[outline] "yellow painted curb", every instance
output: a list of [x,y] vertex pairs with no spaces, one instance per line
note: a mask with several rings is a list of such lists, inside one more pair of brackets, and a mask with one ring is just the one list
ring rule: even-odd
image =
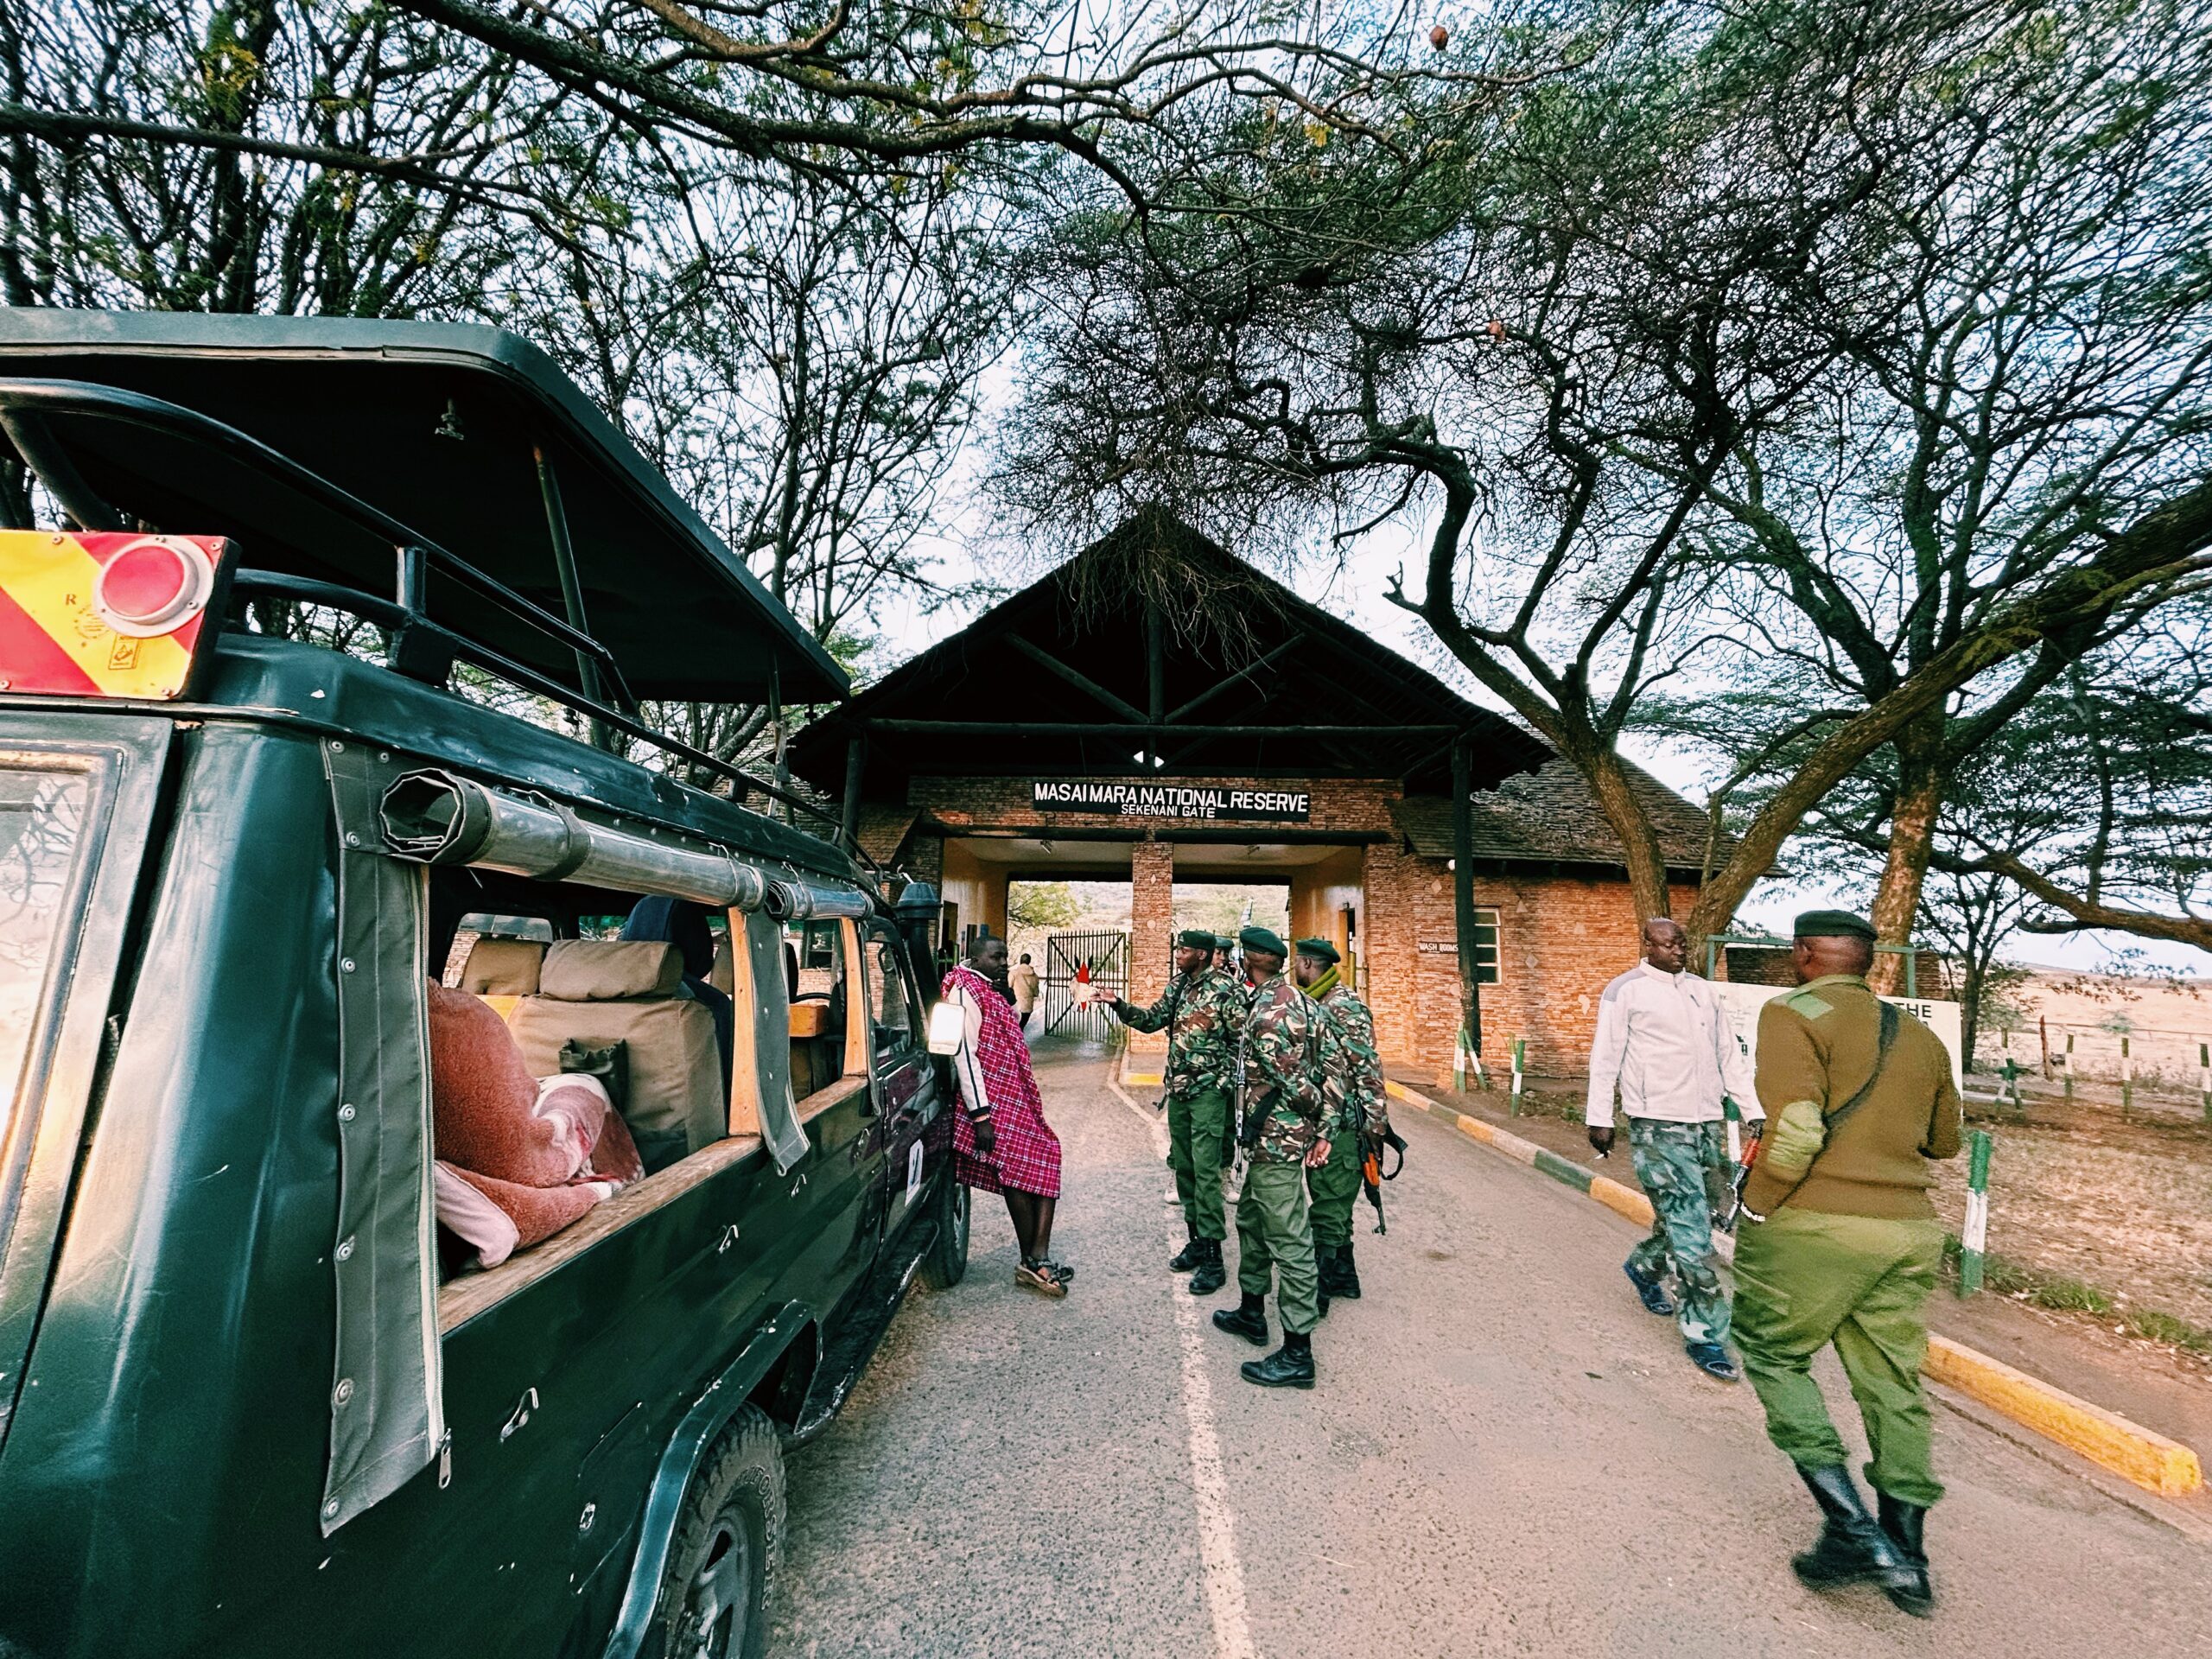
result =
[[1655,1220],[1655,1212],[1649,1200],[1639,1192],[1605,1177],[1593,1175],[1589,1190],[1591,1197],[1626,1218],[1648,1227]]
[[[2194,1450],[1961,1344],[1931,1332],[1923,1372],[1930,1380],[1948,1386],[2155,1494],[2179,1497],[2203,1488],[2201,1459]],[[1385,1081],[1389,1096],[1452,1122],[1464,1134],[1524,1163],[1534,1154],[1532,1144],[1441,1104],[1395,1081]],[[1606,1177],[1592,1176],[1588,1191],[1591,1198],[1637,1224],[1650,1225],[1655,1213],[1643,1193]]]
[[1931,1335],[1923,1373],[1932,1380],[1950,1386],[2152,1492],[2171,1497],[2195,1492],[2203,1484],[2200,1459],[2195,1451],[1997,1360],[1942,1337]]

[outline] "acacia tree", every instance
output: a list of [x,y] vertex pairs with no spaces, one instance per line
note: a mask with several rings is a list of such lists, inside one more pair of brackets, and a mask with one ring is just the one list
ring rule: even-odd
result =
[[[2028,7],[1783,2],[1726,10],[1695,3],[1592,11],[1567,52],[1579,67],[1510,100],[1489,124],[1428,128],[1421,148],[1252,146],[1258,164],[1185,181],[1179,219],[1094,215],[1064,232],[1053,280],[1063,297],[1039,359],[1038,390],[1003,474],[1011,496],[1073,519],[1103,499],[1158,497],[1223,526],[1308,522],[1319,504],[1359,527],[1410,509],[1423,514],[1427,567],[1400,595],[1464,665],[1580,768],[1621,840],[1639,912],[1670,909],[1657,841],[1615,747],[1652,689],[1711,658],[1742,630],[1715,597],[1741,575],[1745,491],[1820,429],[1815,416],[1867,394],[1878,358],[1902,377],[1895,395],[1927,397],[1909,349],[1913,317],[1975,252],[1963,230],[1915,239],[1963,189],[1961,167],[2014,105],[2058,108],[2104,73],[2080,56],[2035,48],[2049,29]],[[1800,734],[1791,769],[1714,863],[1688,920],[1700,935],[1722,927],[1808,809],[1862,764],[1987,674],[2056,640],[2075,653],[2197,569],[2212,531],[2212,486],[2117,488],[2139,454],[2124,420],[2098,440],[2083,435],[2053,437],[2075,467],[2036,549],[1953,603],[1926,650]]]

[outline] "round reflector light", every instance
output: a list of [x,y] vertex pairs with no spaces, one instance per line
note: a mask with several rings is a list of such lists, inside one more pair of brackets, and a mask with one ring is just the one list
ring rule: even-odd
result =
[[149,638],[170,632],[190,618],[205,602],[213,574],[205,556],[192,543],[149,537],[123,548],[105,563],[94,588],[94,603],[102,618],[118,634]]

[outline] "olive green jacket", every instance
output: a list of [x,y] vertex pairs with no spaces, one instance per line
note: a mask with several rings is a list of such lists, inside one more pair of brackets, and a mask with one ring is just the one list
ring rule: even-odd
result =
[[1879,1001],[1859,976],[1827,976],[1769,1001],[1760,1012],[1755,1085],[1770,1127],[1743,1195],[1747,1210],[1762,1216],[1785,1204],[1795,1210],[1894,1219],[1926,1219],[1935,1215],[1927,1191],[1935,1183],[1926,1160],[1955,1156],[1961,1147],[1961,1103],[1942,1043],[1918,1020],[1903,1014],[1895,1042],[1872,1092],[1832,1135],[1824,1130],[1824,1118],[1850,1100],[1873,1072],[1878,1045]]

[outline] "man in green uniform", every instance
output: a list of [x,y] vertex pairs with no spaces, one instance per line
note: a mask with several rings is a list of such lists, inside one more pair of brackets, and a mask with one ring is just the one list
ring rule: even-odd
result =
[[1164,1077],[1170,1135],[1169,1163],[1186,1223],[1188,1243],[1170,1262],[1172,1271],[1192,1273],[1191,1294],[1211,1295],[1226,1282],[1221,1244],[1226,1234],[1220,1169],[1233,1132],[1230,1089],[1245,1014],[1244,992],[1229,975],[1211,966],[1216,938],[1210,931],[1186,929],[1177,937],[1174,976],[1158,1001],[1142,1009],[1117,996],[1109,1006],[1130,1029],[1148,1033],[1168,1029],[1169,1046]]
[[1320,1080],[1328,1112],[1322,1130],[1331,1147],[1327,1162],[1306,1173],[1319,1279],[1318,1307],[1324,1315],[1334,1297],[1358,1299],[1362,1293],[1353,1257],[1351,1220],[1361,1185],[1363,1149],[1389,1128],[1379,1056],[1376,1051],[1371,1014],[1339,976],[1340,955],[1333,944],[1319,938],[1298,940],[1293,976],[1321,1011]]
[[1324,1103],[1313,1079],[1316,1007],[1282,973],[1287,953],[1281,938],[1265,928],[1247,927],[1238,935],[1254,992],[1243,1037],[1243,1138],[1249,1160],[1238,1206],[1240,1308],[1214,1313],[1216,1325],[1264,1347],[1268,1338],[1263,1304],[1271,1282],[1279,1281],[1278,1305],[1285,1332],[1282,1349],[1241,1367],[1244,1379],[1262,1386],[1312,1388],[1316,1376],[1309,1336],[1319,1317],[1315,1300],[1318,1283],[1302,1168],[1326,1162],[1331,1148],[1320,1134]]
[[[1745,1370],[1765,1408],[1770,1440],[1791,1459],[1824,1513],[1817,1543],[1792,1563],[1802,1580],[1815,1589],[1873,1581],[1903,1610],[1924,1617],[1933,1607],[1922,1530],[1925,1512],[1943,1493],[1931,1467],[1929,1416],[1919,1376],[1927,1345],[1924,1306],[1936,1281],[1944,1237],[1929,1198],[1928,1160],[1955,1156],[1961,1143],[1961,1105],[1945,1049],[1926,1026],[1874,997],[1865,980],[1873,957],[1874,929],[1849,912],[1815,910],[1797,918],[1793,953],[1799,989],[1766,1003],[1758,1025],[1756,1087],[1770,1125],[1743,1193],[1746,1223],[1737,1246],[1735,1332]],[[1878,1496],[1879,1522],[1866,1514],[1810,1367],[1815,1355],[1833,1341],[1859,1406],[1872,1455],[1865,1472]]]

